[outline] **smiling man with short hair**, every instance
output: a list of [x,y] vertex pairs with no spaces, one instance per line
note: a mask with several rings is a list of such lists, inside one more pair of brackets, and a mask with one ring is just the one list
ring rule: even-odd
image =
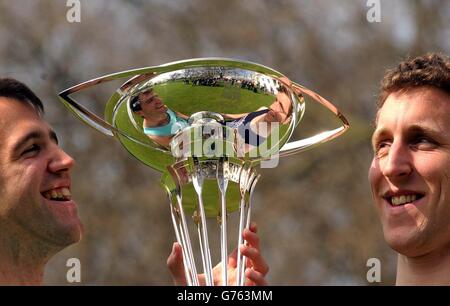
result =
[[28,284],[33,285],[42,284],[45,266],[49,259],[58,252],[81,239],[83,228],[77,212],[77,206],[71,198],[71,181],[70,174],[75,161],[59,147],[56,135],[42,116],[44,111],[42,103],[31,90],[21,83],[13,79],[0,79],[0,160],[0,284]]
[[385,239],[391,248],[398,252],[397,285],[444,284],[450,285],[450,58],[437,54],[429,54],[404,61],[395,69],[388,72],[382,82],[380,101],[376,119],[376,127],[372,140],[375,154],[369,172],[369,179],[375,204],[381,220]]

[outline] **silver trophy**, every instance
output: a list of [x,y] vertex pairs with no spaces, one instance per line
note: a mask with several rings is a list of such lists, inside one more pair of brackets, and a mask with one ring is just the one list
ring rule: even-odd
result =
[[[278,158],[300,152],[339,136],[349,128],[348,122],[335,106],[316,93],[290,80],[282,74],[270,68],[254,63],[222,58],[202,58],[179,61],[157,66],[125,71],[97,78],[72,87],[58,94],[64,105],[86,124],[107,135],[116,137],[129,153],[145,164],[162,173],[161,183],[168,196],[172,222],[177,240],[182,246],[187,285],[200,285],[198,275],[200,264],[204,273],[206,285],[214,285],[210,243],[220,244],[220,259],[222,266],[221,284],[243,285],[246,259],[238,249],[236,280],[232,284],[226,272],[230,229],[229,218],[232,213],[237,212],[238,218],[234,229],[237,245],[243,244],[242,231],[250,225],[253,192],[259,177],[256,171],[257,167],[272,167]],[[307,138],[288,142],[302,119],[307,103],[319,103],[334,114],[343,125]],[[113,93],[106,105],[95,103],[85,106],[75,101],[71,95],[94,86],[119,79],[127,79],[125,83]],[[92,109],[102,109],[105,113],[98,114]],[[219,238],[211,240],[213,230]]]

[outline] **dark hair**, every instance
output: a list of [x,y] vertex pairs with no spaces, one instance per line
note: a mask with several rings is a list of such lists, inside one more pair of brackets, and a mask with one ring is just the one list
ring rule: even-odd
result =
[[10,78],[0,78],[0,97],[4,97],[19,100],[17,101],[29,103],[30,105],[34,107],[38,114],[41,115],[44,113],[44,107],[40,99],[24,84],[14,79]]
[[140,96],[141,98],[141,94],[145,94],[148,93],[153,92],[153,88],[149,88],[145,90],[140,92],[134,96],[130,98],[129,102],[130,108],[133,112],[141,111],[142,110]]
[[139,99],[139,94],[131,98],[129,102],[130,108],[133,112],[136,112],[142,110],[142,108]]
[[406,59],[408,60],[403,61],[394,69],[387,71],[381,83],[377,108],[380,109],[383,105],[388,96],[392,93],[413,88],[424,86],[431,86],[442,90],[449,94],[450,94],[450,58],[446,56],[436,53],[429,53],[425,55]]

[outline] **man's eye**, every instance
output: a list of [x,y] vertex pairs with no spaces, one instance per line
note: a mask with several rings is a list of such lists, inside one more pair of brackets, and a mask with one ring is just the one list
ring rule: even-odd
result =
[[29,155],[40,151],[41,147],[39,145],[35,144],[32,145],[25,150],[23,151],[21,155],[23,156],[24,155]]
[[377,156],[381,156],[385,154],[389,148],[390,144],[388,141],[382,141],[376,144],[374,149],[375,153]]
[[416,143],[432,143],[432,141],[427,138],[423,137],[419,137],[421,138],[416,139]]
[[413,141],[413,145],[414,145],[419,148],[426,149],[430,148],[435,147],[437,143],[434,141],[426,137],[418,137]]

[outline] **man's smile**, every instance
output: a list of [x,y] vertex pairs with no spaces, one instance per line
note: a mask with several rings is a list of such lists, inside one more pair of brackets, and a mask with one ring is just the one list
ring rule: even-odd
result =
[[55,201],[64,202],[71,201],[71,187],[70,189],[71,184],[70,179],[63,179],[48,185],[43,188],[41,192],[41,195],[48,200]]
[[391,205],[393,206],[397,206],[404,205],[408,203],[413,203],[421,199],[426,195],[423,194],[425,193],[408,190],[400,190],[396,191],[389,191],[384,193],[382,197]]
[[71,193],[69,188],[67,187],[61,187],[57,188],[51,189],[41,193],[45,198],[50,200],[57,201],[70,201],[71,199]]

